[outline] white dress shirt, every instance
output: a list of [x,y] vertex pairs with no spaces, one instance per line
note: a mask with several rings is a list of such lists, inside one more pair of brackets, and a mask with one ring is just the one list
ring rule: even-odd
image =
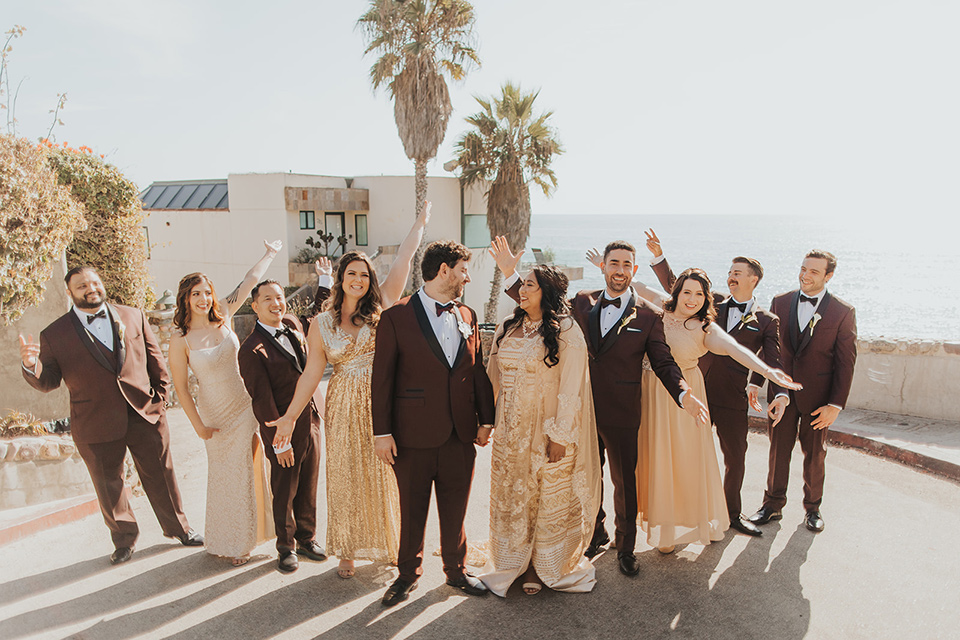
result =
[[[746,301],[746,307],[744,312],[742,313],[739,308],[728,304],[728,315],[726,327],[727,333],[731,332],[745,315],[749,315],[755,303],[755,298],[752,298],[748,301]],[[745,304],[731,296],[730,300],[739,304]]]
[[438,316],[436,312],[436,305],[441,303],[426,294],[422,287],[418,293],[420,300],[424,307],[432,328],[450,367],[452,367],[459,349],[462,337],[458,327],[460,317],[455,301],[450,311],[442,313]]
[[[113,330],[110,316],[104,303],[98,309],[88,312],[80,309],[74,305],[73,310],[80,320],[83,327],[95,338],[112,352],[114,348]],[[105,317],[96,318],[92,322],[88,322],[88,318],[92,317],[102,310],[106,313]]]
[[318,278],[318,287],[324,287],[328,289],[332,289],[334,282],[332,276],[326,275],[319,275]]
[[[619,296],[620,302],[620,306],[608,305],[602,308],[600,312],[600,326],[601,336],[605,336],[621,319],[632,296],[632,289],[628,287],[626,291]],[[606,299],[615,300],[616,298],[609,297],[605,289],[601,296],[601,300]]]
[[296,357],[296,353],[287,335],[278,335],[276,334],[286,328],[286,325],[282,325],[278,328],[272,327],[264,324],[258,320],[257,324],[263,327],[269,334],[274,336],[281,346],[290,354]]
[[[816,305],[812,305],[807,302],[799,301],[797,310],[798,324],[801,335],[812,319],[820,305],[826,293],[825,287],[820,292],[813,295],[807,296],[811,298],[816,297],[817,301]],[[801,292],[801,295],[806,295]]]

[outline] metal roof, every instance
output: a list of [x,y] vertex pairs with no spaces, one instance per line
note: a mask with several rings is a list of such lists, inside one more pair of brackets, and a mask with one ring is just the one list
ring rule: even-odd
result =
[[191,181],[154,182],[139,195],[144,210],[224,210],[229,208],[227,180],[195,180]]

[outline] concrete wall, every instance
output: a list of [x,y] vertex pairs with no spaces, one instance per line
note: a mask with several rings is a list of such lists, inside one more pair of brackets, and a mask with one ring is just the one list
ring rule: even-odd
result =
[[19,321],[10,326],[0,326],[0,413],[4,417],[10,409],[32,414],[43,421],[63,418],[69,416],[69,398],[65,387],[49,393],[43,393],[35,390],[22,379],[19,350],[18,334],[31,335],[39,341],[39,332],[69,309],[69,299],[63,281],[65,270],[64,261],[55,264],[51,280],[47,283],[44,298],[41,304],[28,310]]
[[956,382],[960,377],[960,343],[947,343],[936,341],[904,340],[889,340],[882,338],[866,338],[858,341],[858,357],[848,407],[937,419],[960,420],[960,396],[956,392]]

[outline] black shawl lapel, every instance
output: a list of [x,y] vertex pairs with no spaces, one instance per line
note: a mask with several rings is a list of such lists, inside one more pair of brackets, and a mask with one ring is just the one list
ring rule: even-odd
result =
[[601,302],[605,291],[601,290],[598,294],[597,300],[595,304],[588,314],[588,323],[589,343],[592,348],[594,354],[598,354],[600,349],[601,334],[600,333],[600,320]]
[[99,364],[111,372],[116,373],[116,369],[114,367],[100,351],[94,343],[95,338],[87,331],[82,322],[75,312],[71,309],[68,313],[81,342]]
[[[732,297],[728,297],[718,306],[716,322],[724,331],[727,331],[728,320],[729,318],[729,307]],[[739,327],[740,323],[728,332],[732,335]]]
[[635,293],[631,291],[631,295],[622,313],[620,318],[601,341],[601,346],[598,355],[601,355],[611,349],[613,345],[619,338],[623,324],[623,319],[628,318],[633,311],[636,305]]
[[423,306],[419,293],[415,293],[412,297],[411,302],[419,325],[425,339],[436,357],[442,362],[444,366],[450,369],[450,365],[434,332],[426,311]]
[[[799,344],[795,353],[801,352],[809,343],[815,330],[811,331],[809,322],[801,334]],[[822,298],[815,313],[820,315],[821,319],[826,311],[830,298],[830,293],[824,292],[823,298]]]
[[108,314],[112,325],[114,342],[114,352],[117,356],[117,366],[116,371],[118,375],[121,372],[125,361],[126,353],[126,336],[121,337],[120,329],[121,323],[119,316],[116,311],[111,305],[107,304]]
[[[455,357],[453,365],[450,369],[455,369],[459,364],[461,359],[465,353],[466,349],[467,340],[460,334],[461,337],[457,353]],[[454,303],[457,311],[458,327],[460,322],[470,324],[469,319],[463,317],[460,309],[464,306],[460,303],[455,301]]]
[[789,327],[788,332],[792,351],[797,354],[800,337],[800,331],[798,317],[798,306],[800,293],[799,289],[792,297],[789,318]]
[[[302,368],[296,356],[285,349],[282,345],[270,331],[258,322],[255,325],[255,331],[257,331],[271,344],[275,347],[277,351],[289,361],[296,368],[298,372],[302,373]],[[297,348],[295,344],[294,348]]]

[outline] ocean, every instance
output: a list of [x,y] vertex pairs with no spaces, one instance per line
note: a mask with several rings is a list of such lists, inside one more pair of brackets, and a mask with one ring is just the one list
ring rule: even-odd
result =
[[533,215],[525,261],[532,260],[531,247],[553,251],[557,265],[584,266],[584,279],[570,283],[571,292],[603,286],[602,274],[584,259],[585,250],[594,247],[601,251],[607,242],[618,238],[636,245],[639,268],[635,279],[657,287],[657,281],[649,265],[650,255],[645,246],[644,230],[652,227],[659,237],[665,254],[676,274],[688,267],[701,267],[708,273],[716,290],[727,294],[726,275],[733,257],[743,255],[760,260],[766,274],[755,292],[759,303],[768,308],[773,295],[798,288],[799,267],[806,252],[814,248],[833,252],[839,265],[827,289],[856,307],[859,336],[960,341],[960,251],[955,244],[960,240],[960,222],[917,217],[898,221],[757,215],[638,215],[588,214],[580,215]]

